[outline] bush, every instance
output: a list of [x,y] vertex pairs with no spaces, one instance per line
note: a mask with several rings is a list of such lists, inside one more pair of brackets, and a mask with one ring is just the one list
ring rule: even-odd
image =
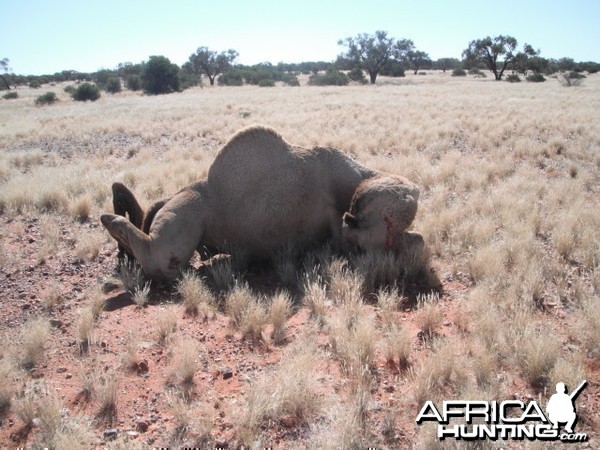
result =
[[73,85],[68,85],[63,89],[64,91],[65,92],[72,96],[75,91],[75,86]]
[[546,78],[540,73],[535,73],[530,75],[525,79],[529,82],[545,82],[546,80]]
[[53,92],[46,92],[48,93],[39,96],[34,100],[34,104],[39,106],[48,105],[55,103],[58,99],[55,93]]
[[229,70],[221,75],[218,79],[219,85],[230,86],[243,86],[243,74],[238,70]]
[[110,77],[106,82],[105,87],[106,91],[112,94],[118,93],[121,92],[121,82],[119,78],[115,77]]
[[509,82],[513,83],[516,82],[521,82],[521,81],[520,77],[516,74],[511,74],[506,77],[506,81]]
[[180,85],[180,90],[185,90],[191,88],[191,87],[202,86],[202,81],[201,77],[195,75],[184,71],[179,71]]
[[380,69],[380,75],[384,76],[395,77],[405,77],[405,72],[404,67],[402,62],[396,61],[389,61]]
[[348,78],[352,81],[357,82],[362,84],[366,84],[368,82],[364,74],[363,70],[357,67],[353,68],[348,74]]
[[578,86],[581,85],[586,77],[584,75],[574,71],[570,71],[572,72],[567,72],[559,74],[557,78],[562,85],[566,87]]
[[452,73],[452,76],[456,77],[461,76],[466,76],[467,74],[464,69],[456,68],[458,69],[454,69]]
[[341,86],[349,84],[349,78],[343,73],[337,70],[333,69],[329,69],[325,74],[314,74],[310,76],[309,81],[309,85],[323,86],[332,85]]
[[131,75],[127,78],[126,85],[128,89],[133,91],[137,91],[141,89],[141,80],[139,76],[137,75]]
[[89,83],[83,83],[76,88],[72,95],[72,98],[77,101],[85,101],[89,100],[91,101],[95,101],[99,99],[101,95],[100,90],[97,85]]
[[259,87],[274,87],[275,85],[275,81],[271,79],[261,79],[258,84]]
[[160,94],[165,94],[180,91],[179,67],[164,56],[151,56],[145,65],[142,75],[142,85],[146,93],[155,95]]
[[7,93],[2,97],[7,100],[14,99],[18,98],[18,94],[16,91],[12,91]]
[[476,78],[487,78],[487,75],[479,69],[477,68],[471,68],[470,70],[469,68],[468,74],[473,76]]
[[39,80],[32,80],[31,82],[30,80],[29,86],[30,88],[37,89],[41,87],[41,84]]
[[290,86],[300,86],[300,83],[297,77],[297,75],[293,74],[285,73],[281,76],[283,82]]

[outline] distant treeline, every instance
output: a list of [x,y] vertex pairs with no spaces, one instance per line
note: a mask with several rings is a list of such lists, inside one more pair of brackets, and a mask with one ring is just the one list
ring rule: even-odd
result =
[[[297,84],[297,74],[313,75],[330,72],[340,69],[346,69],[338,62],[317,61],[313,62],[290,63],[246,65],[236,64],[227,69],[218,79],[219,85],[235,85],[250,84],[254,85],[267,84],[271,81],[280,81],[292,85]],[[135,79],[143,74],[145,64],[122,63],[115,69],[103,69],[90,73],[66,70],[52,74],[38,76],[9,74],[3,75],[11,87],[24,86],[39,87],[44,84],[66,82],[93,82],[102,87],[106,87],[110,79],[117,77],[126,82],[125,86],[138,90],[141,85]],[[586,72],[592,74],[600,71],[600,63],[592,62],[575,62],[572,58],[550,59],[537,57],[530,61],[529,68],[519,72],[525,74],[529,71],[548,75],[559,72],[567,72],[572,71],[581,73]],[[464,66],[463,61],[456,58],[441,58],[421,66],[420,70],[440,70],[444,71],[459,69]],[[383,67],[380,74],[385,76],[404,77],[406,71],[412,69],[406,64],[393,63]],[[183,69],[180,72],[181,85],[182,89],[200,84],[202,80]],[[482,63],[478,68],[486,71],[486,66]],[[6,85],[1,85],[0,89],[7,89]]]
[[200,46],[181,67],[162,56],[150,56],[148,61],[137,64],[128,62],[119,64],[114,70],[104,69],[91,73],[83,73],[71,70],[67,70],[50,75],[28,76],[13,74],[7,58],[0,60],[0,88],[9,90],[13,87],[27,85],[34,88],[49,83],[74,82],[93,82],[99,88],[112,93],[119,92],[123,86],[131,90],[141,90],[150,94],[161,94],[181,91],[187,88],[205,83],[235,86],[246,84],[262,86],[273,86],[278,82],[294,86],[299,85],[298,74],[309,75],[309,85],[344,85],[350,82],[375,84],[377,76],[404,77],[406,71],[411,70],[415,74],[428,70],[451,71],[457,76],[468,73],[485,76],[480,70],[489,70],[499,82],[505,73],[512,72],[510,81],[518,81],[520,73],[532,81],[543,81],[543,75],[593,73],[600,71],[600,64],[595,62],[575,62],[572,58],[550,59],[539,56],[542,51],[526,43],[520,51],[517,39],[507,35],[491,36],[471,41],[462,54],[462,60],[455,58],[441,58],[433,61],[427,53],[417,48],[412,40],[395,38],[380,30],[372,34],[363,33],[337,41],[344,50],[334,62],[316,61],[311,62],[245,65],[237,64],[238,52],[233,49],[219,52]]

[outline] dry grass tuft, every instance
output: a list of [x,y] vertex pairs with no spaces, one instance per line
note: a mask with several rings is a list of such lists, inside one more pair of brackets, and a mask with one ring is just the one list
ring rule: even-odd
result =
[[191,272],[185,272],[177,284],[177,290],[183,301],[184,310],[188,314],[195,316],[201,315],[204,318],[212,317],[214,313],[214,300],[207,286],[198,276]]
[[279,292],[272,300],[269,312],[270,321],[273,325],[273,329],[271,337],[275,345],[280,345],[286,342],[286,324],[288,319],[292,313],[292,302],[287,292]]
[[433,342],[433,352],[421,365],[418,369],[412,371],[412,375],[414,390],[414,394],[417,404],[421,405],[428,400],[436,400],[442,397],[448,398],[452,392],[458,393],[464,391],[469,383],[468,365],[466,363],[463,355],[456,343],[439,339]]
[[11,404],[12,398],[15,392],[15,382],[18,377],[18,369],[11,358],[5,355],[0,361],[0,380],[3,380],[0,384],[0,416]]
[[591,357],[598,357],[600,354],[600,309],[598,305],[597,289],[595,293],[585,299],[582,304],[574,319],[576,325],[573,329],[573,333],[581,342],[586,353]]
[[94,311],[90,308],[86,308],[80,314],[77,326],[77,334],[79,341],[80,349],[83,351],[89,348],[92,344],[94,340],[94,334],[95,320]]
[[25,368],[31,368],[38,364],[42,358],[47,340],[51,333],[51,327],[49,321],[42,317],[39,317],[28,320],[21,329],[20,337],[19,356],[21,366]]
[[137,308],[141,308],[145,307],[148,303],[150,296],[151,282],[147,282],[142,286],[137,286],[133,292],[133,300]]
[[116,415],[117,407],[118,391],[119,381],[116,374],[116,371],[111,371],[105,370],[97,377],[96,384],[92,393],[99,403],[100,407],[98,415],[100,417],[111,423]]
[[433,292],[432,294],[422,295],[418,297],[418,308],[415,314],[415,322],[423,334],[424,338],[429,339],[433,338],[443,321],[444,317],[443,313],[439,304],[439,294]]
[[558,357],[560,349],[558,342],[555,339],[549,338],[547,333],[541,334],[532,326],[527,326],[524,330],[518,342],[517,354],[521,365],[524,378],[537,390],[543,389],[547,384]]
[[90,195],[84,194],[73,201],[70,208],[70,212],[72,217],[77,221],[82,223],[87,222],[90,218],[92,209],[93,201]]
[[237,283],[233,289],[227,296],[225,300],[225,311],[230,316],[232,324],[241,331],[243,339],[248,339],[256,341],[262,341],[264,328],[268,321],[268,314],[263,300],[252,292],[246,283],[243,284]]
[[287,349],[276,369],[252,385],[246,397],[247,404],[242,419],[240,430],[242,441],[248,444],[255,441],[260,433],[260,429],[267,424],[269,420],[286,423],[286,427],[298,427],[306,424],[320,411],[322,404],[320,396],[316,390],[315,368],[317,363],[318,351],[314,343],[308,342]]
[[379,336],[376,326],[375,318],[371,314],[366,314],[364,310],[350,311],[340,308],[335,316],[331,318],[330,323],[331,329],[329,335],[332,348],[340,360],[342,368],[347,375],[355,378],[359,378],[365,375],[374,367],[375,355],[375,345]]
[[400,327],[394,324],[387,329],[384,336],[384,354],[388,364],[397,366],[401,371],[407,369],[410,365],[410,357],[412,350],[412,339],[410,334],[405,327]]
[[183,385],[189,385],[193,384],[193,379],[198,367],[198,345],[194,339],[187,338],[178,342],[178,343],[174,351],[173,362],[173,376]]
[[170,336],[176,331],[177,325],[177,314],[175,309],[172,305],[158,311],[156,319],[156,327],[158,338],[158,342],[162,345],[168,343]]
[[327,293],[326,288],[320,278],[313,280],[306,276],[303,287],[304,294],[303,303],[310,311],[310,317],[314,319],[320,326],[324,325],[327,308]]
[[117,275],[123,286],[123,289],[133,295],[136,291],[144,288],[146,283],[144,277],[141,267],[135,261],[131,261],[127,258],[119,264]]

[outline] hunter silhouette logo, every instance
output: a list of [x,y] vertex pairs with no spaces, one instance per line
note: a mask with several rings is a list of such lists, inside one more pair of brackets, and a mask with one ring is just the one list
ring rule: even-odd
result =
[[566,423],[565,432],[571,434],[573,433],[573,427],[577,419],[574,404],[575,399],[588,382],[584,380],[570,395],[566,394],[566,388],[564,383],[557,383],[556,388],[556,393],[552,395],[547,406],[547,411],[548,417],[553,424],[553,429],[558,429],[560,423]]
[[[503,439],[524,440],[558,440],[568,442],[576,441],[580,442],[589,440],[586,433],[575,433],[574,429],[577,419],[575,400],[587,384],[585,380],[568,395],[565,383],[557,383],[556,390],[547,403],[545,414],[536,401],[524,402],[518,400],[494,401],[467,401],[459,400],[443,401],[439,410],[432,400],[425,402],[416,419],[417,424],[427,421],[438,422],[437,435],[440,440],[451,438],[469,440]],[[564,430],[560,432],[560,424],[564,424]]]

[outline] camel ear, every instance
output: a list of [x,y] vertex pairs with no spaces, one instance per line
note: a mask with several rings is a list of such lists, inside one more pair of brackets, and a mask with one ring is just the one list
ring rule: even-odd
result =
[[144,212],[134,195],[126,186],[118,182],[112,184],[113,204],[114,213],[124,217],[129,216],[129,220],[138,228],[141,230],[144,218]]
[[348,212],[345,212],[343,216],[343,223],[345,224],[350,228],[356,228],[357,226],[357,220],[355,216]]

